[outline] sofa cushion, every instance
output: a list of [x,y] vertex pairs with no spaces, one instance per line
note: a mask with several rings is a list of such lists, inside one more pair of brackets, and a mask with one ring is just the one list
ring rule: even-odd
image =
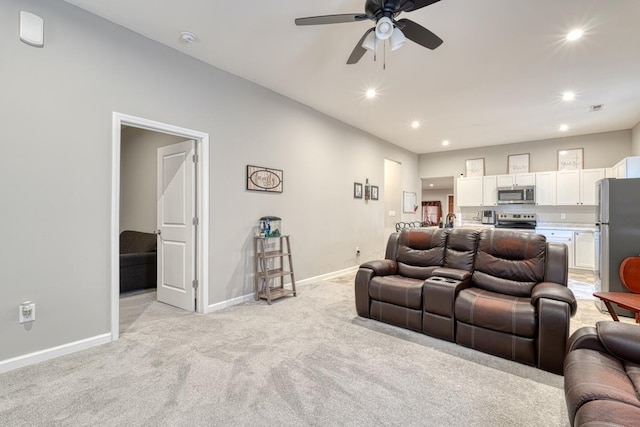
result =
[[567,355],[564,363],[565,391],[565,397],[570,419],[574,419],[577,411],[588,402],[598,400],[607,400],[620,402],[640,408],[640,402],[634,385],[627,373],[639,372],[640,366],[624,362],[611,355],[588,349],[577,349],[572,351]]
[[444,229],[432,228],[434,229],[406,229],[402,230],[399,236],[396,258],[398,265],[398,273],[402,276],[420,279],[425,279],[431,276],[434,268],[443,266],[446,240],[447,233]]
[[455,302],[455,314],[456,320],[467,324],[531,339],[536,336],[537,325],[535,307],[531,304],[530,299],[501,294],[477,288],[469,288],[459,292]]
[[544,236],[532,233],[525,233],[502,230],[485,230],[480,234],[474,272],[472,279],[474,286],[493,292],[521,297],[529,297],[534,285],[544,280],[545,266],[546,240]]
[[448,235],[446,248],[444,265],[449,268],[470,271],[473,269],[478,239],[480,232],[476,230],[468,229],[451,229]]
[[125,230],[120,235],[120,254],[138,253],[145,252],[151,252],[156,250],[157,236],[152,233],[147,233],[129,230]]
[[619,402],[606,400],[596,400],[584,404],[578,410],[572,424],[575,427],[583,426],[596,427],[626,427],[638,425],[638,420],[640,420],[640,408],[635,406]]
[[422,291],[424,280],[416,279],[394,275],[391,276],[376,276],[372,278],[369,287],[369,295],[372,299],[389,303],[399,306],[415,309],[422,309]]

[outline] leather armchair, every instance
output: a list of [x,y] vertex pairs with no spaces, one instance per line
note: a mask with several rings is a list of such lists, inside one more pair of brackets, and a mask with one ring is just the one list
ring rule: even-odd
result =
[[600,321],[593,327],[584,327],[575,332],[571,337],[568,344],[568,352],[564,364],[564,388],[569,420],[572,426],[600,425],[617,426],[637,426],[640,421],[640,402],[637,391],[640,387],[640,326],[610,321]]
[[[569,321],[578,308],[572,292],[566,286],[567,249],[565,244],[547,243],[543,235],[508,232],[501,230],[485,230],[480,234],[475,264],[470,286],[460,291],[455,303],[456,342],[461,345],[561,374],[569,330]],[[549,267],[546,262],[551,253],[558,268]],[[561,283],[552,282],[547,279],[564,279]]]

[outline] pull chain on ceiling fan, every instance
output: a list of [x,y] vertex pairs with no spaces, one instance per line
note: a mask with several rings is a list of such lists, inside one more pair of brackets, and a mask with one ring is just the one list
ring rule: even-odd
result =
[[376,25],[366,31],[356,45],[347,61],[347,64],[355,64],[363,57],[367,50],[371,50],[375,53],[379,41],[389,41],[391,51],[399,49],[408,39],[424,47],[433,50],[442,44],[443,40],[429,30],[410,20],[406,19],[395,20],[396,16],[403,12],[411,12],[430,5],[441,0],[365,0],[365,14],[341,14],[299,18],[295,19],[295,24],[300,26],[309,25],[318,25],[353,22],[368,20],[374,21]]

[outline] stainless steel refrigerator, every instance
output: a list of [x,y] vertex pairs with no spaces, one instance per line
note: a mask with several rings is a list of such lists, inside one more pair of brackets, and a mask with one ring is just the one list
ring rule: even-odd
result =
[[[619,276],[619,267],[624,259],[631,256],[638,256],[640,252],[640,178],[626,179],[605,178],[597,182],[596,187],[598,196],[597,223],[599,230],[599,256],[600,278],[600,292],[629,292],[622,283]],[[621,315],[633,317],[631,312],[616,307],[616,312]],[[606,309],[602,303],[600,309]]]

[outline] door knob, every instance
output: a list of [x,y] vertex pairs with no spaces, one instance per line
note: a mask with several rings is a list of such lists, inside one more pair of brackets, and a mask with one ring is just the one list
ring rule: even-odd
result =
[[156,230],[155,233],[157,235],[161,235],[161,230]]

